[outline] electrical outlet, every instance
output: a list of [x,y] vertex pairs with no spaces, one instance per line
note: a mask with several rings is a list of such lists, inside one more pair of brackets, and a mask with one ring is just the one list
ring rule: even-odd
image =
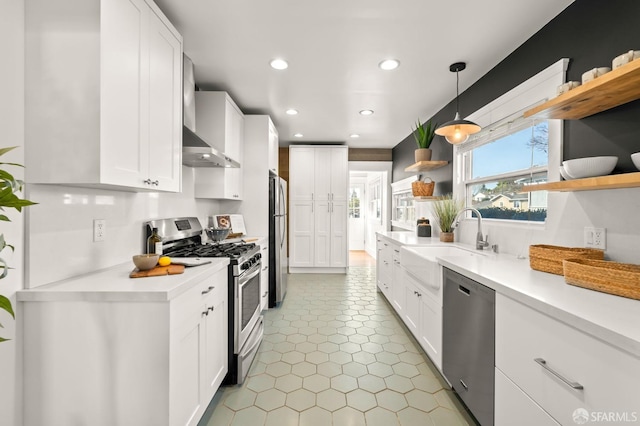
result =
[[106,230],[106,220],[102,219],[94,219],[93,224],[93,241],[96,242],[104,241],[105,240]]
[[589,248],[606,249],[606,228],[584,227],[584,246]]

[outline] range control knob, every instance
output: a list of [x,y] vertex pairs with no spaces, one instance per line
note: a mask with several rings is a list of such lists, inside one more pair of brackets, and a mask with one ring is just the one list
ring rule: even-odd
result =
[[261,253],[257,253],[255,256],[256,259],[261,259],[262,255]]
[[248,269],[250,266],[248,262],[246,262],[241,265],[241,269],[244,270]]

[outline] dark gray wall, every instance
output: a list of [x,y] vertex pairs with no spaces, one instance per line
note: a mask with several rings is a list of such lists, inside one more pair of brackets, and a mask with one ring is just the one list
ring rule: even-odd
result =
[[[566,79],[580,81],[582,73],[595,67],[610,66],[613,58],[631,49],[640,50],[640,27],[637,20],[640,15],[640,0],[613,0],[605,2],[594,0],[577,0],[468,89],[460,95],[460,113],[463,117],[477,110],[562,58],[571,58]],[[636,171],[629,154],[640,151],[640,99],[624,105],[580,120],[565,121],[563,159],[603,155],[617,155],[620,159],[614,173]],[[411,133],[393,149],[393,182],[414,175],[403,169],[414,162],[415,143]],[[428,173],[436,182],[435,195],[449,193],[452,189],[452,165]],[[453,148],[442,137],[436,136],[432,145],[434,159],[452,161]],[[455,113],[455,99],[431,118],[436,122],[443,123],[452,119]]]

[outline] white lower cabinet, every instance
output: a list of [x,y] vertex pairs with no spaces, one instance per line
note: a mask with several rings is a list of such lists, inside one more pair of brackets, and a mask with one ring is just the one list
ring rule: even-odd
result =
[[409,273],[405,273],[404,278],[403,285],[405,297],[402,318],[409,329],[436,366],[440,369],[442,368],[442,303],[433,299],[425,289],[423,285]]
[[24,341],[24,426],[55,425],[84,425],[107,426],[118,425],[181,426],[197,424],[227,372],[227,267],[211,275],[183,294],[169,301],[104,301],[105,295],[72,300],[55,300],[44,302],[20,302]]
[[559,426],[557,422],[498,369],[496,367],[495,374],[495,403],[494,422],[495,426],[511,426],[516,423],[520,426]]
[[378,236],[377,243],[376,279],[378,288],[381,290],[388,300],[392,300],[391,292],[392,293],[391,281],[393,277],[392,266],[392,250],[390,242]]
[[[496,294],[496,367],[545,411],[561,424],[574,424],[574,415],[579,414],[576,410],[584,409],[589,421],[595,421],[599,416],[614,413],[620,423],[638,417],[640,409],[637,386],[640,381],[639,359],[634,356],[545,314],[533,309],[503,295]],[[503,398],[496,398],[496,410],[502,410]]]
[[403,284],[405,280],[404,274],[405,274],[404,270],[401,265],[399,246],[394,246],[392,256],[392,282],[391,297],[390,302],[401,317],[402,315],[405,297],[404,292],[404,286]]

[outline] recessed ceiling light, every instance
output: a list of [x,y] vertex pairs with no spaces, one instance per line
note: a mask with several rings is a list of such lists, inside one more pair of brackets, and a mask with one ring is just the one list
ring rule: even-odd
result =
[[375,112],[372,110],[367,109],[359,111],[359,114],[365,116],[371,115]]
[[358,138],[361,136],[358,134],[352,134],[351,133],[350,138]]
[[393,59],[386,59],[379,63],[379,67],[383,70],[393,70],[397,68],[400,64],[401,63],[397,60]]
[[274,59],[270,62],[270,66],[275,69],[279,70],[283,70],[288,68],[288,64],[285,60],[281,59]]
[[287,109],[286,112],[287,115],[297,115],[298,113],[299,112],[295,109]]
[[302,138],[303,136],[304,135],[300,133],[296,133],[295,135],[294,133],[294,137],[298,138]]

